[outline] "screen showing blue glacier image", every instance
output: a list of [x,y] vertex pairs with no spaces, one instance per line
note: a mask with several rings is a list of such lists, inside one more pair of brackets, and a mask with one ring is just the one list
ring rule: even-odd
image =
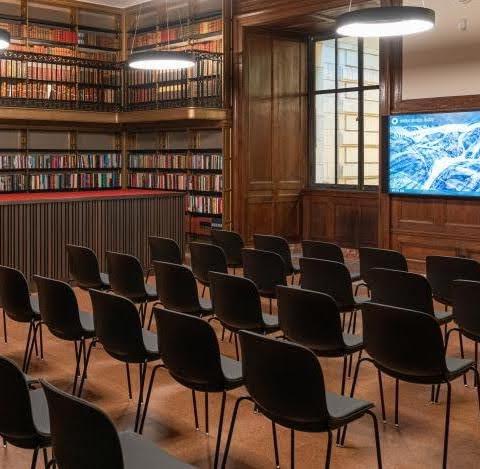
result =
[[389,117],[389,192],[397,194],[410,194],[448,196],[480,197],[480,111],[468,112],[398,115]]

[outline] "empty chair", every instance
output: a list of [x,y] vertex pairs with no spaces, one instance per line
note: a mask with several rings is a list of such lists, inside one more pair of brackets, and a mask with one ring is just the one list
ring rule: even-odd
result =
[[380,268],[375,268],[370,270],[369,275],[369,285],[371,292],[373,302],[423,312],[432,316],[436,319],[439,324],[445,325],[452,320],[452,313],[444,311],[439,312],[435,312],[433,303],[432,292],[429,282],[425,277],[419,274],[395,270]]
[[30,364],[33,348],[38,349],[37,340],[38,333],[40,344],[40,355],[43,359],[43,343],[41,319],[37,297],[30,295],[27,281],[23,274],[18,270],[8,267],[0,266],[0,295],[2,307],[5,314],[11,319],[17,322],[24,323],[28,323],[29,327],[22,368],[24,372],[27,372]]
[[272,421],[276,464],[279,468],[278,449],[275,426],[278,424],[291,430],[291,467],[294,467],[295,430],[306,432],[328,433],[328,447],[325,467],[329,467],[332,449],[332,432],[368,414],[373,418],[378,468],[382,466],[377,419],[372,411],[373,403],[334,394],[326,391],[322,370],[319,361],[313,352],[302,346],[285,341],[280,341],[246,331],[240,331],[240,338],[242,353],[242,362],[245,384],[249,396],[241,397],[236,401],[225,450],[223,467],[227,459],[239,406],[243,400],[250,400],[256,405],[261,413]]
[[66,246],[67,251],[70,280],[74,282],[76,286],[86,290],[91,288],[100,289],[109,289],[110,286],[108,274],[100,272],[98,260],[95,252],[88,247],[68,244]]
[[148,240],[150,251],[151,266],[147,273],[147,279],[154,270],[153,266],[153,262],[158,261],[176,264],[182,264],[183,260],[181,251],[178,243],[174,240],[169,238],[154,236],[149,236]]
[[[161,359],[156,335],[148,330],[143,329],[134,303],[126,298],[96,290],[90,290],[90,294],[93,308],[95,329],[98,341],[102,344],[104,349],[111,357],[126,364],[129,393],[131,397],[131,390],[129,364],[138,364],[140,381],[139,391],[134,430],[139,431],[140,415],[143,398],[145,379],[149,363]],[[79,395],[81,395],[90,358],[93,340],[88,349],[85,366],[80,385]],[[153,372],[164,365],[157,365],[153,368]]]
[[139,311],[143,326],[145,323],[148,303],[157,301],[158,298],[155,286],[145,283],[144,279],[143,270],[139,260],[136,257],[126,254],[107,251],[107,264],[111,287],[114,293],[127,298],[136,304],[139,304]]
[[210,284],[214,315],[226,329],[235,333],[235,344],[237,359],[239,358],[237,335],[239,330],[249,330],[264,333],[272,333],[279,330],[278,316],[262,314],[260,295],[256,286],[250,279],[226,274],[210,272]]
[[453,300],[453,295],[452,291],[453,285],[453,281],[458,280],[467,280],[480,281],[480,265],[476,260],[460,257],[438,256],[426,256],[426,272],[427,278],[432,288],[433,295],[436,300],[447,307],[452,306]]
[[[281,256],[285,264],[286,275],[289,276],[300,272],[300,268],[298,263],[298,259],[293,260],[288,242],[283,237],[270,235],[255,234],[253,238],[254,240],[254,246],[256,250],[270,251],[276,253]],[[292,277],[292,284],[294,280]]]
[[[357,311],[363,303],[368,300],[364,298],[355,297],[353,294],[350,274],[346,266],[342,263],[318,259],[304,258],[300,258],[300,264],[302,272],[301,279],[301,285],[302,289],[310,290],[323,293],[332,297],[335,301],[341,314],[351,312],[348,330],[352,327],[353,334],[355,332]],[[343,326],[345,324],[345,315],[342,319]]]
[[192,466],[179,461],[162,450],[155,444],[132,432],[117,432],[113,423],[103,411],[84,400],[68,395],[44,381],[41,381],[47,399],[51,422],[52,442],[54,458],[49,464],[48,468],[69,469],[155,469],[163,468],[176,469],[192,468]]
[[47,403],[42,389],[30,389],[23,373],[14,362],[5,357],[0,357],[0,411],[0,436],[4,439],[4,444],[9,443],[20,448],[33,450],[32,469],[36,469],[39,450],[43,450],[45,466],[47,463],[47,448],[51,445],[50,426]]
[[[302,249],[303,257],[328,260],[345,264],[344,256],[341,248],[336,244],[327,242],[307,240],[303,240],[302,243]],[[360,280],[360,276],[359,272],[350,272],[352,282]]]
[[54,336],[62,340],[74,342],[75,348],[75,363],[76,363],[73,386],[73,394],[77,393],[77,388],[78,378],[81,372],[83,361],[83,368],[85,365],[86,349],[86,340],[94,338],[95,334],[93,316],[90,314],[79,310],[77,299],[71,286],[64,282],[39,276],[34,276],[38,291],[40,313],[43,321]]
[[[219,347],[215,332],[210,324],[196,317],[162,309],[156,308],[154,313],[157,322],[158,340],[161,345],[162,353],[162,358],[171,376],[178,382],[192,391],[196,429],[198,429],[198,419],[195,395],[196,391],[205,393],[205,419],[206,433],[209,433],[208,393],[222,393],[221,407],[214,462],[213,468],[217,468],[219,456],[226,400],[226,392],[240,387],[243,383],[241,363],[220,354]],[[152,373],[148,391],[146,404],[141,428],[143,427],[145,417],[155,375]]]
[[239,234],[233,231],[222,230],[216,229],[212,229],[211,232],[213,244],[221,248],[225,254],[227,262],[227,266],[233,268],[233,272],[235,273],[236,268],[242,267],[242,249],[244,248],[244,244],[243,240]]
[[408,271],[408,267],[406,259],[400,252],[392,250],[366,247],[362,247],[359,249],[360,269],[360,276],[364,283],[358,285],[355,294],[357,294],[358,288],[363,285],[369,287],[369,271],[373,268],[384,268],[402,271]]
[[228,273],[227,261],[223,249],[215,245],[204,243],[199,243],[195,242],[190,244],[191,264],[193,273],[195,277],[202,286],[203,284],[202,297],[204,297],[205,289],[209,284],[209,277],[208,275],[210,271]]
[[[478,373],[472,360],[446,357],[440,326],[433,316],[422,312],[372,303],[364,304],[363,311],[363,326],[366,351],[371,358],[362,358],[357,364],[351,393],[353,397],[358,378],[360,365],[364,361],[370,361],[382,372],[396,380],[396,393],[395,422],[398,426],[398,384],[400,380],[412,383],[427,385],[447,384],[447,401],[443,457],[443,468],[447,468],[447,461],[450,415],[451,399],[451,382],[472,370],[478,381]],[[480,386],[478,390],[478,404],[480,409]],[[409,402],[410,408],[413,403]]]
[[287,285],[285,264],[281,256],[273,252],[254,249],[243,249],[242,253],[244,272],[244,277],[250,279],[256,285],[260,295],[261,296],[269,299],[269,308],[271,314],[272,312],[272,299],[276,298],[277,291],[276,289],[277,285]]
[[341,318],[337,305],[332,297],[322,293],[290,287],[278,286],[278,312],[281,329],[286,339],[304,346],[310,349],[319,357],[343,357],[343,369],[341,389],[341,394],[345,394],[345,388],[347,372],[347,359],[364,348],[362,337],[342,332]]
[[193,272],[187,267],[183,265],[163,262],[154,261],[154,267],[155,271],[157,292],[162,304],[165,308],[170,310],[198,316],[207,316],[212,314],[212,305],[209,299],[199,298],[197,286]]

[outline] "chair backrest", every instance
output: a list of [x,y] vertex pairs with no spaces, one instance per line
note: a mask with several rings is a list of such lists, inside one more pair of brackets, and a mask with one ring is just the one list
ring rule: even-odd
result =
[[107,251],[107,267],[110,280],[110,284],[113,291],[117,294],[132,299],[141,298],[145,296],[145,288],[143,270],[139,260],[135,257],[131,255],[115,252]]
[[276,294],[276,285],[287,285],[285,264],[281,256],[273,252],[254,249],[242,249],[242,255],[243,261],[244,277],[253,281],[261,293],[267,293]]
[[150,249],[151,257],[151,262],[158,261],[167,262],[175,264],[182,264],[182,260],[183,262],[181,251],[179,246],[175,240],[169,238],[153,236],[149,236],[148,241]]
[[285,341],[282,341],[247,331],[240,331],[240,338],[242,353],[242,363],[245,385],[249,394],[265,415],[274,421],[308,428],[308,425],[327,425],[329,416],[326,404],[324,379],[321,367],[315,355],[305,347]]
[[156,308],[154,312],[156,318],[158,339],[161,349],[162,359],[172,376],[181,383],[195,389],[214,392],[223,390],[225,381],[221,366],[219,347],[215,332],[209,323],[199,318],[181,313],[169,311],[164,309]]
[[35,437],[37,433],[33,420],[28,386],[23,373],[14,362],[5,357],[0,356],[0,382],[2,383],[0,387],[0,435],[9,438],[22,440]]
[[319,259],[304,258],[300,258],[301,276],[301,288],[323,293],[332,297],[335,301],[341,310],[348,309],[354,306],[355,303],[352,290],[351,277],[347,267],[342,263]]
[[242,238],[237,232],[217,229],[212,229],[211,232],[213,244],[223,249],[227,260],[227,264],[233,267],[242,265],[242,256],[241,252],[244,247],[244,243]]
[[477,337],[480,341],[480,311],[479,307],[480,303],[480,282],[468,280],[455,280],[453,283],[453,313],[455,320],[459,327],[473,337]]
[[400,252],[392,250],[366,247],[359,248],[360,272],[361,277],[368,286],[369,282],[369,273],[370,269],[378,267],[379,268],[384,268],[402,271],[408,271],[408,266],[405,257]]
[[186,266],[180,264],[176,264],[154,261],[153,263],[155,272],[157,293],[164,307],[170,310],[186,313],[198,313],[201,309],[198,296],[198,288],[192,271]]
[[476,260],[460,257],[438,256],[426,256],[426,270],[427,278],[430,282],[435,299],[447,304],[451,305],[453,300],[453,294],[452,289],[454,280],[467,280],[480,281],[480,265]]
[[213,307],[213,311],[217,318],[225,325],[232,329],[240,330],[238,329],[257,330],[263,328],[263,323],[260,297],[256,284],[247,278],[220,273],[210,272],[210,282],[211,296]]
[[254,234],[253,238],[254,244],[255,249],[260,250],[273,252],[278,254],[283,260],[285,264],[286,274],[290,276],[293,272],[293,268],[290,248],[287,240],[282,237],[278,236],[258,234]]
[[434,316],[434,308],[433,304],[432,291],[428,281],[424,276],[414,273],[381,268],[372,268],[369,274],[369,287],[371,291],[371,298],[373,302],[381,304],[394,306],[407,309],[420,311]]
[[71,279],[74,280],[79,287],[84,289],[95,288],[102,288],[102,283],[99,265],[97,257],[93,250],[88,247],[68,244],[66,246],[68,258],[69,272]]
[[343,253],[340,247],[336,244],[327,242],[307,240],[303,240],[302,243],[302,249],[303,257],[310,258],[320,259],[333,261],[341,263],[345,263]]
[[342,328],[339,310],[333,298],[326,294],[292,287],[278,286],[278,311],[280,327],[287,339],[305,346],[305,347],[326,353],[340,351],[346,347],[343,339]]
[[142,328],[138,312],[135,306],[129,299],[97,290],[89,290],[92,303],[96,336],[107,352],[115,358],[125,361],[138,362],[143,361],[146,353],[142,332]]
[[445,373],[446,369],[443,340],[440,327],[435,318],[422,312],[391,306],[377,304],[372,302],[362,306],[363,328],[363,337],[367,352],[378,365],[382,369],[398,374],[419,378],[438,377]]
[[114,425],[107,415],[100,409],[85,401],[64,392],[42,380],[40,380],[46,396],[50,415],[52,442],[52,446],[58,469],[124,469],[124,464],[119,437]]
[[16,269],[4,266],[0,266],[0,295],[2,307],[9,317],[15,320],[23,322],[29,322],[33,316],[30,300],[30,295],[27,281],[22,272]]
[[67,340],[77,340],[81,339],[83,329],[80,321],[78,303],[74,292],[71,286],[64,282],[36,275],[34,277],[38,290],[40,313],[43,321],[47,326],[51,333],[57,337]]
[[227,262],[225,254],[221,248],[215,245],[204,243],[191,242],[190,244],[191,262],[192,270],[197,280],[207,286],[209,281],[208,275],[210,271],[228,273]]

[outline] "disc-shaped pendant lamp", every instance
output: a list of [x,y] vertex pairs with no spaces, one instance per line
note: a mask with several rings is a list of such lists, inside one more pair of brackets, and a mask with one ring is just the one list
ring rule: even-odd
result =
[[130,68],[144,70],[182,70],[195,66],[195,61],[193,55],[187,52],[162,50],[152,51],[134,53],[128,60],[128,64]]

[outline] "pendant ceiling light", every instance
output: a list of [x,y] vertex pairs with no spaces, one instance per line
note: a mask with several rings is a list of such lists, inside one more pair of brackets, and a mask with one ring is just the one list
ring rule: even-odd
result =
[[134,37],[132,43],[131,54],[127,61],[129,67],[134,69],[163,71],[168,70],[182,70],[190,68],[195,65],[195,58],[193,54],[186,51],[175,51],[169,50],[170,46],[169,13],[168,0],[166,0],[165,4],[167,35],[167,50],[156,50],[143,52],[133,53],[134,46],[137,33],[138,25],[143,4],[140,7],[137,16]]
[[432,29],[435,25],[435,12],[429,8],[408,6],[398,7],[381,7],[369,8],[351,11],[351,0],[349,12],[339,16],[336,21],[336,30],[339,35],[354,37],[382,37],[403,36],[423,32]]
[[0,30],[0,50],[3,50],[8,48],[10,44],[10,34],[7,30],[1,29]]

